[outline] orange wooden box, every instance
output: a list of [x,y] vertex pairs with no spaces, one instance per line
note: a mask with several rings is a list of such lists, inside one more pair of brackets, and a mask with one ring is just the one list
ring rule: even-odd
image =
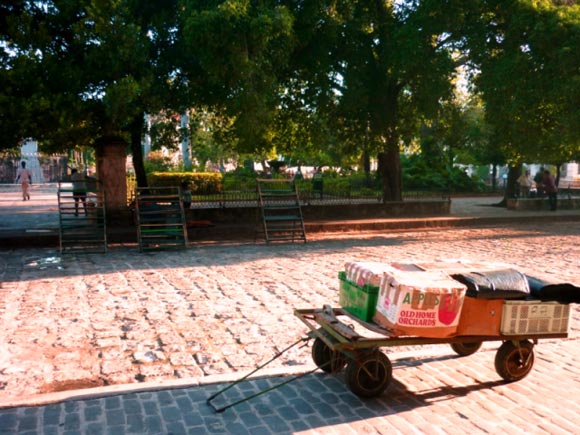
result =
[[457,329],[456,336],[468,336],[472,335],[491,336],[499,336],[502,318],[502,311],[504,303],[504,299],[479,299],[465,296]]

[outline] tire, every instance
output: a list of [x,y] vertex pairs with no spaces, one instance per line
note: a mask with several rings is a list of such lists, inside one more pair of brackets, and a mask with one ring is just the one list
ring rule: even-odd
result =
[[519,348],[511,341],[504,342],[497,351],[495,359],[495,368],[497,372],[505,381],[512,382],[522,379],[529,374],[533,366],[534,360],[533,344],[527,340],[519,342]]
[[452,343],[450,344],[453,351],[460,356],[468,356],[473,354],[477,352],[482,346],[482,342],[464,343],[459,342],[457,343]]
[[392,378],[392,366],[390,361],[386,355],[377,351],[367,354],[363,354],[355,360],[351,360],[347,366],[345,373],[345,381],[349,389],[358,396],[364,398],[370,398],[378,396],[387,388]]
[[346,358],[341,352],[334,351],[319,338],[317,337],[314,341],[312,348],[312,358],[317,367],[328,373],[336,373],[342,370],[346,363]]

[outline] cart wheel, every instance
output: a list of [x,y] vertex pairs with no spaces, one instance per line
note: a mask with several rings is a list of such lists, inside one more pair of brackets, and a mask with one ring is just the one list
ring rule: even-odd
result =
[[346,364],[346,357],[340,352],[334,351],[319,338],[317,337],[314,341],[312,348],[312,358],[317,367],[328,373],[338,373]]
[[378,396],[386,389],[392,378],[392,366],[390,361],[386,355],[378,351],[360,355],[356,360],[351,360],[347,366],[345,373],[345,381],[350,390],[359,397],[369,398]]
[[505,380],[509,382],[516,381],[524,378],[532,369],[534,361],[533,344],[527,340],[520,342],[518,347],[511,341],[504,342],[497,351],[495,359],[495,368],[498,374]]
[[479,350],[482,345],[482,342],[464,343],[458,342],[456,343],[452,343],[450,344],[453,351],[460,356],[468,356],[473,354]]

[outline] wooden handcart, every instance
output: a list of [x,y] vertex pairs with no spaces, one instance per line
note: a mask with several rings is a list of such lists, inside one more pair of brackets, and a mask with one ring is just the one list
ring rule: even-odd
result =
[[[566,338],[568,333],[541,333],[530,335],[458,336],[443,338],[429,338],[410,336],[394,336],[393,332],[376,324],[362,321],[341,308],[333,308],[326,306],[321,309],[298,309],[293,313],[310,329],[309,336],[315,340],[312,347],[312,358],[317,367],[328,373],[337,373],[346,367],[344,377],[347,386],[356,396],[368,398],[378,396],[387,388],[392,379],[392,366],[390,360],[379,348],[386,347],[417,345],[450,344],[452,349],[460,356],[468,356],[478,351],[484,341],[502,341],[495,357],[495,370],[507,382],[518,381],[530,373],[534,362],[534,347],[540,339]],[[353,326],[353,322],[379,336],[370,338],[358,333]]]
[[[460,356],[468,356],[478,351],[484,342],[498,341],[502,342],[495,355],[495,370],[507,382],[518,381],[529,374],[534,364],[534,347],[540,339],[568,338],[567,332],[541,332],[540,330],[527,334],[462,335],[442,338],[432,338],[416,336],[399,336],[392,331],[377,324],[364,321],[342,308],[334,308],[326,305],[321,309],[295,309],[294,314],[310,329],[307,334],[249,373],[209,397],[206,402],[218,413],[294,381],[319,369],[327,373],[338,373],[344,369],[344,377],[347,387],[359,397],[372,398],[382,394],[389,385],[393,377],[391,363],[386,354],[379,350],[385,347],[448,344]],[[277,385],[238,400],[224,406],[217,406],[211,402],[231,388],[250,377],[293,347],[300,344],[304,346],[313,339],[311,353],[315,365],[314,369],[286,380]]]

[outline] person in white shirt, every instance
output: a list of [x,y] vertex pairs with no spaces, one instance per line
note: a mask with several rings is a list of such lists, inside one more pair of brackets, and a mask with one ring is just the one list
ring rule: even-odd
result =
[[530,170],[526,170],[524,174],[521,174],[517,181],[520,191],[520,197],[525,198],[529,197],[530,189],[532,186],[533,180],[530,174]]
[[16,178],[15,183],[21,182],[21,184],[23,197],[23,201],[30,200],[29,187],[32,183],[32,172],[26,168],[26,162],[22,160],[21,164],[21,168],[18,169]]

